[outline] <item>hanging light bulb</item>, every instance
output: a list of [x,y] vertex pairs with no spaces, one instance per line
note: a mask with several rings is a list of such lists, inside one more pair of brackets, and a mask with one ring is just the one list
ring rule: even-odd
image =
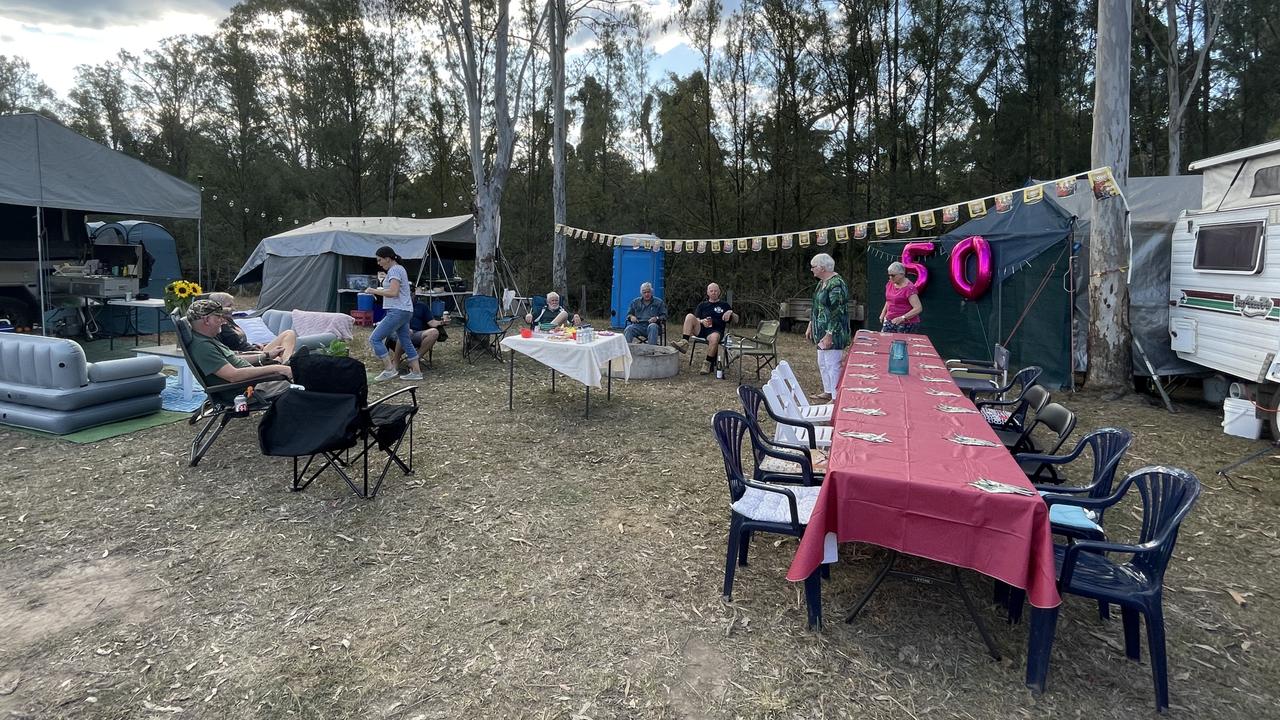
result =
[[416,218],[416,213],[411,213],[411,218]]
[[265,212],[261,212],[260,215],[261,218],[266,218],[266,214]]
[[246,207],[242,209],[246,215],[249,214],[250,210],[250,208]]
[[282,216],[277,216],[277,222],[282,222],[283,220]]
[[433,209],[429,208],[427,212],[429,214],[433,212]]
[[218,200],[218,196],[216,194],[211,196],[213,201],[217,201]]
[[445,208],[449,207],[448,206],[448,203],[446,202],[441,205]]
[[235,207],[235,201],[233,200],[228,202],[229,207]]

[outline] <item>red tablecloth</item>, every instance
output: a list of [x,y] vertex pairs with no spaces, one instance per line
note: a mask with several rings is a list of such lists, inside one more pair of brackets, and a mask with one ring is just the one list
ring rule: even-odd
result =
[[[1039,496],[988,493],[968,485],[980,477],[1032,489],[1032,485],[980,414],[951,414],[937,409],[940,404],[973,409],[973,403],[955,386],[933,346],[924,336],[858,333],[847,357],[833,419],[835,429],[826,477],[806,531],[787,576],[789,580],[802,581],[824,561],[824,545],[828,532],[839,542],[861,541],[977,571],[1026,590],[1031,605],[1048,609],[1059,604],[1047,507]],[[893,338],[909,341],[910,373],[904,377],[887,373],[888,350]],[[890,443],[875,443],[841,436],[841,431],[884,433]],[[996,442],[997,447],[963,446],[946,439],[957,434]],[[871,416],[844,411],[848,407],[881,409],[885,415]],[[852,388],[877,388],[877,393],[861,393]]]

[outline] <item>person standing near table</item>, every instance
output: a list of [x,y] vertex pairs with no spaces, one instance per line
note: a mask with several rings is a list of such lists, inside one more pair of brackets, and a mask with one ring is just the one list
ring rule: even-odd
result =
[[390,380],[398,375],[391,353],[386,346],[386,340],[394,335],[405,352],[411,370],[400,378],[404,380],[415,381],[423,379],[417,349],[412,342],[410,324],[413,314],[413,298],[406,271],[400,263],[401,259],[390,246],[381,246],[375,253],[378,266],[387,274],[381,287],[367,287],[363,292],[381,297],[385,314],[370,337],[370,344],[374,354],[384,363],[384,370],[375,378],[375,382]]
[[828,254],[822,253],[813,257],[810,263],[813,274],[819,281],[812,298],[810,322],[806,329],[805,337],[817,345],[817,363],[824,391],[810,396],[812,400],[821,403],[831,402],[838,386],[843,353],[849,343],[851,334],[848,314],[849,290],[846,282],[835,270],[835,260]]
[[682,339],[671,344],[683,353],[688,350],[690,337],[696,336],[706,341],[708,346],[705,365],[700,369],[700,374],[706,375],[715,370],[720,342],[724,336],[726,324],[734,319],[732,306],[721,298],[721,288],[714,282],[707,286],[707,300],[700,303],[691,314],[686,315],[682,331]]
[[922,308],[916,286],[907,278],[904,265],[900,262],[893,262],[887,268],[888,280],[885,287],[885,303],[880,316],[882,324],[882,332],[903,333],[918,333]]
[[[409,325],[412,345],[417,348],[419,358],[427,355],[438,341],[442,342],[448,340],[444,318],[436,316],[429,301],[414,298],[412,315]],[[393,351],[392,363],[397,369],[405,353],[403,348],[395,338],[387,337],[386,344]]]

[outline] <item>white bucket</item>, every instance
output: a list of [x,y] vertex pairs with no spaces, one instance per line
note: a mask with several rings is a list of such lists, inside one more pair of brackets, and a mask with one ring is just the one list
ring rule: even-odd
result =
[[1226,398],[1223,403],[1224,418],[1222,424],[1225,433],[1236,436],[1256,440],[1261,436],[1262,421],[1255,417],[1255,405],[1252,401],[1235,398]]

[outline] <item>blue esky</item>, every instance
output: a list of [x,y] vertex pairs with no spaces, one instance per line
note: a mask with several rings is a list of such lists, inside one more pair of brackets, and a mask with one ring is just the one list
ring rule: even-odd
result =
[[[219,22],[228,15],[236,0],[25,0],[0,0],[0,54],[25,58],[38,77],[64,98],[74,85],[75,67],[81,64],[98,64],[114,58],[123,48],[137,55],[169,36],[186,33],[207,34],[214,32]],[[658,80],[671,70],[682,75],[701,64],[698,55],[685,42],[676,27],[654,31],[651,44],[657,55],[650,78]],[[675,0],[644,0],[656,22],[669,17],[677,4]],[[578,32],[571,41],[571,54],[580,54],[594,44],[588,32]],[[738,0],[722,0],[727,9],[738,6]]]

